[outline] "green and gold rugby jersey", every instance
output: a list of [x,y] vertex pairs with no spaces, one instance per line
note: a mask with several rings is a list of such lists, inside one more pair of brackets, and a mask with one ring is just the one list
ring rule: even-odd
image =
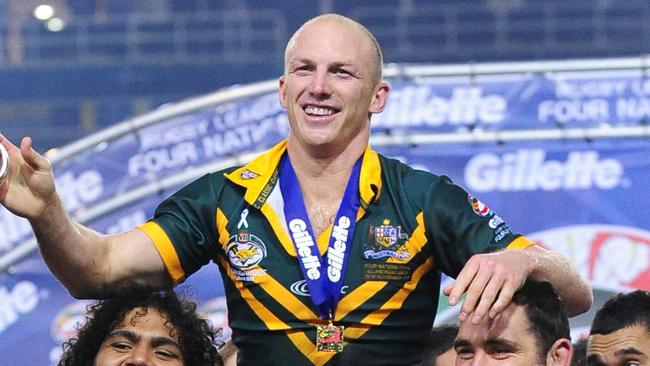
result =
[[[446,178],[413,169],[398,161],[381,156],[369,148],[364,153],[359,188],[361,201],[341,298],[335,312],[335,324],[344,326],[345,347],[342,353],[317,352],[315,342],[315,325],[322,324],[311,301],[284,218],[283,201],[278,182],[278,165],[287,143],[282,142],[246,165],[207,175],[184,187],[159,206],[153,219],[140,227],[154,242],[172,278],[177,284],[211,260],[218,264],[226,288],[229,321],[241,365],[391,365],[417,365],[436,312],[439,290],[440,270],[454,278],[473,254],[493,251],[503,248],[522,248],[531,244],[528,240],[512,232],[503,220],[482,203]],[[328,229],[316,240],[322,256],[327,249],[329,234]]]

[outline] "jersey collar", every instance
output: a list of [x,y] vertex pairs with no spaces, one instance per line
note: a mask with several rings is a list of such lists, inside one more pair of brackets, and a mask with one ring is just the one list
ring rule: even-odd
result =
[[[224,176],[232,182],[245,188],[246,192],[244,196],[245,201],[258,208],[262,206],[277,182],[278,168],[280,160],[287,148],[287,141],[283,140],[272,148],[261,154],[247,164]],[[379,156],[369,145],[365,151],[360,175],[359,190],[361,198],[361,205],[365,210],[371,202],[378,199],[381,191],[381,168]]]

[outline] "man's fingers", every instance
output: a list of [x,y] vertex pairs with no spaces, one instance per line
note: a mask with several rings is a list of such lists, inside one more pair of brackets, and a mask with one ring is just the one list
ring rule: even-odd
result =
[[507,281],[502,287],[500,291],[497,299],[492,306],[488,314],[489,318],[493,319],[506,308],[511,301],[515,292],[524,284],[515,284],[509,281]]
[[21,153],[26,162],[30,163],[30,165],[32,165],[31,163],[33,159],[35,154],[34,154],[32,146],[32,141],[30,137],[24,137],[21,142],[20,147]]
[[488,284],[484,288],[482,293],[480,296],[480,301],[474,310],[474,314],[472,318],[472,323],[478,324],[480,321],[488,312],[497,298],[503,285],[505,281],[499,277],[493,276],[490,280]]
[[[9,170],[8,174],[10,177],[6,180],[10,180],[12,175],[18,170],[20,170],[20,168],[23,164],[22,161],[24,161],[20,148],[15,145],[8,139],[4,135],[0,134],[0,143],[7,151],[9,159]],[[5,193],[8,188],[5,184]]]
[[50,169],[50,163],[46,158],[39,154],[33,149],[32,145],[32,141],[30,137],[25,137],[21,142],[20,150],[23,157],[26,163],[30,165],[33,169],[43,171]]
[[478,264],[470,258],[457,277],[455,282],[451,286],[449,293],[449,304],[453,306],[457,304],[460,299],[462,295],[467,289],[471,283],[478,270]]
[[2,134],[0,132],[0,143],[6,148],[10,155],[14,152],[18,152],[20,150],[15,145]]
[[490,274],[483,271],[479,270],[477,274],[474,278],[470,285],[465,299],[462,306],[461,311],[460,320],[464,321],[467,315],[471,313],[475,310],[477,304],[482,301],[482,297],[486,287],[490,281]]
[[[453,288],[454,284],[455,283],[451,283],[447,285],[442,290],[444,295],[449,297]],[[452,305],[454,305],[453,303]]]

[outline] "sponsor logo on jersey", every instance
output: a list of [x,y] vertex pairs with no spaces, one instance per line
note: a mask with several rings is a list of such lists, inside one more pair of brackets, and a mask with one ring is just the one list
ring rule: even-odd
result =
[[[291,292],[295,294],[296,295],[304,297],[309,297],[311,296],[309,290],[306,280],[300,280],[291,284],[289,288]],[[348,287],[349,286],[345,285],[341,287],[341,294],[346,294],[347,292]]]
[[[496,243],[500,242],[505,236],[511,233],[511,229],[504,223],[502,221],[502,225],[496,227],[494,239]],[[491,226],[493,225],[489,224],[491,228]],[[495,215],[495,217],[499,217],[497,216]],[[492,221],[491,219],[490,224]]]
[[473,210],[477,215],[485,217],[491,214],[491,210],[481,201],[477,198],[469,194],[467,198]]
[[650,232],[632,227],[613,225],[578,225],[555,228],[526,235],[527,237],[546,248],[561,252],[571,259],[582,276],[590,281],[595,288],[618,291],[627,291],[631,288],[650,290]]
[[499,242],[507,235],[511,233],[511,230],[502,218],[493,211],[485,204],[477,198],[468,193],[467,200],[472,208],[473,212],[479,216],[484,217],[490,217],[488,224],[489,227],[494,230],[494,238],[495,244]]
[[257,178],[260,175],[247,169],[246,169],[240,173],[240,178],[245,180]]
[[290,291],[295,294],[299,296],[308,297],[310,297],[308,286],[306,282],[306,280],[300,280],[296,282],[295,282],[290,285]]
[[250,241],[250,236],[249,232],[245,230],[241,230],[238,234],[237,238],[238,242],[245,243]]
[[408,238],[407,234],[402,232],[401,226],[390,225],[390,219],[385,218],[382,225],[376,226],[370,225],[368,236],[368,241],[364,248],[363,254],[365,258],[375,260],[389,257],[403,261],[410,259],[410,254],[406,248],[405,243]]
[[573,151],[569,152],[565,161],[553,160],[548,160],[545,151],[541,149],[522,149],[500,155],[492,153],[483,153],[475,155],[466,165],[464,175],[465,183],[470,190],[478,192],[505,191],[533,191],[540,190],[544,191],[590,189],[595,188],[603,190],[613,189],[621,185],[624,175],[624,168],[621,162],[613,158],[602,159],[597,151]]
[[501,217],[495,214],[490,220],[489,223],[489,227],[493,229],[495,229],[502,224],[506,223],[505,222]]

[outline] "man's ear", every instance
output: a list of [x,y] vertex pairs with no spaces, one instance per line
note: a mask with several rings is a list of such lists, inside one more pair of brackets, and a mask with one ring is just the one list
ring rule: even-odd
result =
[[279,97],[281,106],[285,108],[286,110],[286,82],[284,74],[283,76],[282,76],[278,79],[279,87]]
[[570,340],[566,338],[560,338],[554,342],[547,354],[546,361],[546,366],[569,366],[570,364],[573,352],[573,346]]
[[387,101],[390,88],[387,82],[381,81],[375,88],[369,111],[372,114],[381,113],[384,109]]

